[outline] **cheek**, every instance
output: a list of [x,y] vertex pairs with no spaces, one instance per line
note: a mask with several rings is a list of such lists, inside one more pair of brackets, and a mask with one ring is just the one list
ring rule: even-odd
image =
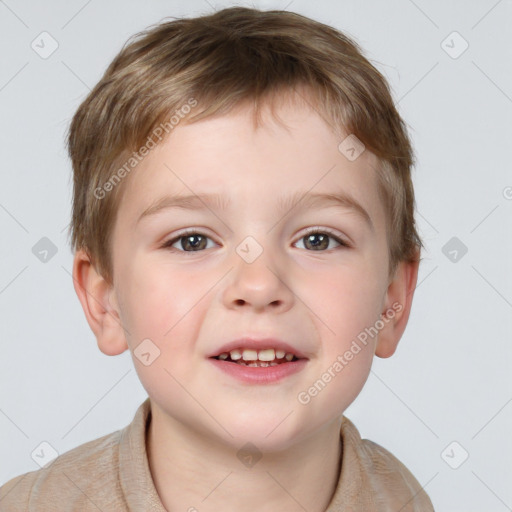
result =
[[[379,274],[366,265],[341,267],[337,270],[330,269],[325,272],[323,276],[318,276],[309,283],[309,295],[312,299],[310,307],[318,318],[318,328],[323,335],[324,347],[331,357],[346,350],[361,332],[373,325],[379,319],[381,311],[383,291],[382,283]],[[300,293],[305,294],[305,289]]]
[[124,315],[131,338],[134,344],[145,338],[154,339],[156,343],[163,346],[180,331],[183,320],[194,317],[200,308],[200,302],[208,287],[198,275],[186,272],[166,271],[165,266],[139,265],[131,266],[123,293],[125,304]]
[[[122,291],[122,320],[127,332],[126,336],[138,374],[146,389],[166,376],[172,381],[170,374],[165,374],[165,369],[179,380],[189,372],[188,363],[192,361],[194,345],[189,341],[197,338],[197,332],[201,324],[199,320],[204,314],[204,308],[207,302],[201,300],[211,286],[196,274],[182,272],[167,272],[164,266],[139,264],[126,269],[127,278]],[[150,355],[143,361],[137,357],[142,350]],[[154,362],[146,366],[144,363],[154,358]]]
[[203,305],[200,300],[204,292],[200,286],[194,283],[187,282],[187,278],[178,274],[168,275],[159,268],[153,267],[131,274],[129,288],[125,290],[126,300],[124,313],[127,323],[127,338],[135,368],[141,383],[149,395],[158,403],[174,403],[186,401],[187,397],[179,383],[188,382],[193,374],[193,356],[194,344],[189,342],[196,336]]
[[371,345],[357,344],[345,344],[344,350],[335,350],[318,365],[313,378],[302,387],[296,398],[299,407],[311,417],[322,423],[339,417],[352,403],[360,393],[368,377],[373,359],[373,351]]

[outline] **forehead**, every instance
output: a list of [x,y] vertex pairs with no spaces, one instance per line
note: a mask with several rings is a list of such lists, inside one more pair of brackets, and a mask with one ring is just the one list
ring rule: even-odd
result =
[[[169,137],[159,144],[134,169],[126,186],[121,203],[122,217],[129,219],[133,228],[141,215],[171,195],[198,196],[202,194],[217,194],[217,204],[230,208],[265,207],[269,212],[293,206],[308,194],[342,194],[360,204],[376,224],[382,216],[382,206],[379,199],[376,176],[377,159],[370,151],[363,151],[356,159],[349,151],[354,138],[346,133],[336,135],[332,126],[304,103],[288,102],[278,105],[273,116],[269,110],[262,110],[262,125],[254,126],[251,107],[241,105],[226,115],[212,117],[175,127]],[[362,149],[356,146],[355,151]]]

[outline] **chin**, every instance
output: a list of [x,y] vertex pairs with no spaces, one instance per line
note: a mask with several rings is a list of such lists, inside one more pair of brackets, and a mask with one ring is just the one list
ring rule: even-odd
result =
[[293,418],[294,414],[289,414],[292,410],[273,414],[261,414],[261,411],[244,414],[239,414],[237,417],[227,418],[222,423],[233,437],[229,436],[225,431],[222,431],[222,436],[224,440],[238,449],[243,446],[248,442],[252,443],[260,452],[275,452],[285,450],[298,442],[303,432],[304,426],[296,425],[297,418]]

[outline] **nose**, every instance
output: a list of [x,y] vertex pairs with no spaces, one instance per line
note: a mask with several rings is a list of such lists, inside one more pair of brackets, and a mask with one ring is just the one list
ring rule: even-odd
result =
[[285,273],[281,270],[276,262],[269,261],[270,258],[265,258],[264,253],[250,264],[235,254],[233,271],[229,273],[228,283],[224,291],[224,303],[227,308],[250,308],[259,312],[267,310],[281,313],[290,309],[294,303],[295,297],[287,281]]

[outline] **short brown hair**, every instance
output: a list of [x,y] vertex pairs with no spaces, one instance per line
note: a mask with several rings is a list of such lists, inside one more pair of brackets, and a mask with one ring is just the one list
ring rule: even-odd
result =
[[[261,105],[282,93],[304,87],[310,91],[315,110],[334,128],[356,136],[378,159],[379,192],[386,210],[386,221],[389,252],[389,271],[392,275],[400,261],[418,261],[422,243],[415,226],[414,213],[415,200],[411,177],[414,155],[405,125],[395,107],[386,79],[363,55],[357,43],[336,29],[293,12],[232,7],[211,14],[193,18],[174,18],[160,23],[132,36],[107,68],[102,78],[79,107],[70,124],[67,142],[74,173],[74,186],[72,220],[72,250],[84,249],[97,269],[108,282],[113,283],[111,236],[124,184],[112,182],[116,170],[130,159],[135,151],[149,141],[152,133],[183,105],[191,104],[191,97],[197,106],[185,118],[186,123],[229,112],[235,106],[252,100],[256,119]],[[98,192],[108,182],[108,193],[98,199]]]

